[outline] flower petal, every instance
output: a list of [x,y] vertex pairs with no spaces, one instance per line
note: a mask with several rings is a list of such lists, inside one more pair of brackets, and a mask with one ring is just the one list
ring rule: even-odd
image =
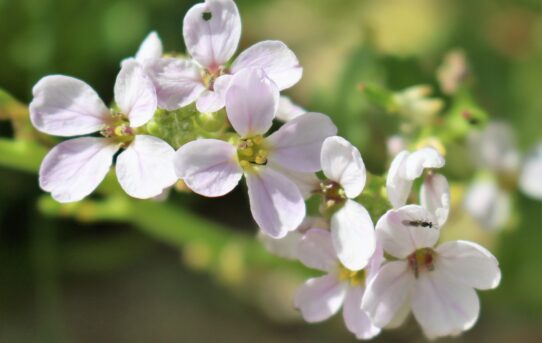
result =
[[151,31],[141,44],[135,56],[136,60],[143,65],[147,65],[147,64],[157,60],[162,56],[163,52],[163,48],[162,43],[158,35],[155,31]]
[[313,191],[317,190],[319,187],[320,181],[315,173],[310,173],[298,172],[287,169],[278,164],[268,162],[268,167],[273,169],[277,171],[285,176],[295,183],[302,195],[304,199],[308,199],[313,195]]
[[196,105],[198,111],[205,113],[215,112],[221,109],[225,106],[225,95],[232,77],[231,75],[223,75],[216,79],[215,81],[213,90],[207,90],[202,93],[197,100]]
[[301,311],[304,320],[310,323],[318,322],[326,320],[339,311],[343,303],[346,294],[347,284],[339,282],[338,275],[331,274],[320,277],[309,279],[305,284],[300,287],[297,292],[294,299],[294,306]]
[[185,44],[190,55],[201,65],[210,70],[214,70],[226,63],[234,54],[240,39],[241,31],[241,20],[236,4],[231,0],[207,0],[203,3],[194,5],[186,14],[183,23],[183,32]]
[[412,311],[426,336],[430,339],[451,335],[456,335],[463,331],[470,329],[474,324],[478,318],[480,307],[478,296],[472,287],[456,283],[436,269],[431,272],[421,273],[418,277],[412,299]]
[[118,156],[116,164],[116,172],[118,180],[121,186],[127,194],[135,198],[146,199],[160,195],[166,188],[173,185],[177,180],[174,170],[173,164],[174,150],[170,145],[158,138],[146,135],[137,135],[129,147]]
[[286,122],[291,120],[299,116],[308,112],[303,108],[293,103],[289,97],[285,96],[281,96],[279,100],[279,104],[278,109],[276,115],[276,119]]
[[515,174],[519,168],[521,157],[517,147],[517,143],[513,128],[508,124],[504,122],[491,122],[481,131],[474,131],[469,134],[468,139],[468,149],[471,154],[471,158],[475,165],[480,169],[488,169],[494,172],[500,173],[502,172]]
[[60,75],[53,75],[42,78],[33,88],[33,99],[29,107],[30,113],[30,118],[34,127],[40,131],[51,135],[62,136],[73,136],[89,134],[101,130],[106,122],[110,119],[110,114],[108,109],[95,91],[88,85],[82,81],[74,78]]
[[433,148],[427,147],[414,152],[409,155],[405,165],[405,177],[409,180],[414,180],[422,175],[424,169],[433,168],[442,168],[445,163],[444,159],[437,150]]
[[300,231],[296,230],[290,232],[284,237],[280,239],[276,239],[264,234],[261,232],[258,233],[258,238],[262,243],[266,250],[272,254],[279,257],[291,260],[298,260],[298,246],[301,239],[303,235]]
[[480,180],[475,180],[468,188],[464,201],[464,209],[472,216],[484,227],[491,230],[504,228],[510,218],[512,205],[510,194],[500,189],[495,180],[491,179],[484,179]]
[[372,320],[374,325],[378,327],[385,327],[392,322],[403,309],[409,304],[416,280],[414,274],[408,267],[408,262],[404,261],[393,261],[384,264],[375,277],[369,282],[362,300],[362,308]]
[[201,78],[200,69],[194,62],[187,60],[175,58],[161,58],[153,65],[152,70],[158,101],[158,106],[169,111],[172,111],[188,105],[195,101],[202,92],[206,89]]
[[344,190],[347,198],[355,198],[361,193],[365,185],[366,179],[366,170],[359,150],[342,137],[335,136],[326,138],[323,144],[321,155],[321,164],[324,174],[327,178],[340,184]]
[[521,173],[519,179],[519,186],[522,192],[531,197],[535,199],[542,200],[542,143],[539,143],[529,154],[526,159],[523,165]]
[[333,243],[339,259],[344,266],[353,271],[361,270],[367,265],[376,248],[374,227],[370,215],[364,207],[355,201],[348,199],[345,203],[343,207],[333,214],[331,221],[331,231]]
[[130,126],[137,127],[144,125],[152,118],[157,108],[157,100],[155,88],[152,82],[140,64],[134,60],[130,60],[122,64],[122,68],[117,77],[114,89],[115,100],[121,111],[128,116],[130,122]]
[[183,179],[190,189],[201,195],[209,197],[216,197],[224,195],[228,193],[236,187],[240,180],[243,173],[237,161],[237,152],[234,146],[226,142],[213,139],[202,139],[187,143],[177,150],[174,161],[176,173],[178,177]]
[[231,69],[233,74],[241,70],[247,68],[262,68],[271,80],[273,80],[281,91],[282,90],[289,88],[296,84],[302,78],[303,69],[300,65],[298,60],[294,53],[281,41],[263,41],[253,45],[241,53],[234,62]]
[[[380,218],[376,225],[376,234],[383,247],[385,252],[397,258],[405,258],[420,248],[433,247],[436,243],[439,237],[440,233],[439,227],[431,213],[421,206],[413,205],[408,205],[395,210],[390,210]],[[430,223],[432,227],[424,224]]]
[[279,164],[288,169],[303,172],[318,172],[321,168],[320,156],[323,142],[326,138],[336,134],[337,129],[328,116],[320,113],[306,113],[284,124],[281,128],[266,139],[267,144],[270,146],[270,152],[268,160],[274,163]]
[[369,317],[361,308],[362,299],[364,292],[364,288],[360,286],[355,287],[349,287],[346,293],[343,306],[343,316],[347,329],[351,332],[355,334],[356,338],[361,339],[371,339],[380,333],[380,329],[373,325]]
[[308,267],[326,272],[332,272],[338,269],[340,264],[334,249],[329,231],[316,228],[312,228],[307,231],[299,242],[298,249],[298,257],[301,262]]
[[246,137],[265,133],[270,129],[273,119],[278,107],[279,91],[277,87],[265,74],[262,69],[245,69],[233,76],[227,91],[225,101],[228,118],[233,127],[241,136]]
[[264,233],[275,238],[282,238],[290,231],[295,230],[302,222],[305,215],[305,204],[302,196],[294,183],[286,177],[270,168],[263,167],[259,172],[246,174],[251,211],[256,222]]
[[394,208],[398,208],[406,204],[408,197],[410,194],[412,186],[412,181],[406,179],[405,173],[406,171],[406,161],[410,154],[406,151],[402,151],[393,159],[387,177],[386,184],[388,199]]
[[443,175],[437,174],[431,174],[426,177],[420,189],[420,197],[421,205],[434,215],[438,222],[439,226],[443,226],[447,220],[450,208],[450,193],[448,181]]
[[45,157],[41,165],[39,173],[39,179],[40,187],[51,194],[54,199],[62,203],[78,201],[90,194],[106,176],[113,162],[113,157],[120,147],[105,138],[84,137],[65,141],[55,146]]
[[491,289],[495,288],[499,285],[501,278],[501,274],[497,259],[485,248],[475,243],[466,241],[450,241],[439,245],[436,249],[438,256],[435,262],[435,267],[455,281],[478,289]]

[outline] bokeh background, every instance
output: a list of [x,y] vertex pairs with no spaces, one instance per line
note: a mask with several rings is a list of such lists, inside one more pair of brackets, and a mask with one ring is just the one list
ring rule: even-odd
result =
[[[303,324],[291,308],[290,295],[308,273],[296,265],[270,262],[258,252],[254,258],[267,262],[248,267],[239,252],[248,243],[234,240],[219,252],[219,267],[207,264],[205,246],[169,244],[178,227],[189,228],[196,235],[222,230],[225,237],[231,233],[254,241],[255,230],[242,188],[222,199],[208,200],[185,194],[173,193],[168,203],[186,211],[186,216],[169,217],[146,207],[147,215],[132,211],[132,221],[105,215],[103,219],[80,215],[75,220],[69,209],[57,210],[39,190],[35,174],[0,166],[0,342],[349,342],[355,340],[345,329],[340,316],[320,325]],[[466,52],[474,77],[473,96],[492,117],[508,121],[518,134],[519,148],[524,150],[542,139],[542,2],[538,0],[237,0],[244,23],[240,51],[261,39],[282,39],[295,51],[304,67],[304,79],[287,93],[303,107],[331,115],[339,127],[340,133],[358,145],[371,172],[383,173],[387,162],[385,142],[395,125],[366,102],[357,88],[360,82],[377,82],[395,90],[422,83],[437,86],[436,71],[448,51],[459,48]],[[43,75],[61,73],[82,79],[94,87],[103,98],[110,101],[120,60],[133,55],[148,32],[157,30],[167,51],[184,51],[181,29],[182,17],[195,1],[163,0],[0,0],[0,87],[24,103],[31,101],[31,88]],[[462,342],[542,342],[542,204],[516,194],[513,223],[500,233],[489,234],[467,219],[454,220],[457,235],[485,242],[500,259],[504,279],[498,290],[482,293],[482,316],[474,329],[451,341]],[[383,333],[376,342],[416,342],[424,339],[413,320],[402,329]],[[448,162],[447,173],[459,186],[468,177],[461,159]],[[0,136],[6,139],[14,134],[9,122],[1,121]],[[152,233],[153,220],[171,232]],[[210,234],[218,243],[223,236]]]

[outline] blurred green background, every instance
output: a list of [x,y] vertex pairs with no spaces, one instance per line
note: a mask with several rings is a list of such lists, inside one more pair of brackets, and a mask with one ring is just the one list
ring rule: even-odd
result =
[[[196,245],[185,247],[182,254],[162,236],[153,237],[116,218],[85,223],[85,216],[73,221],[68,213],[52,210],[38,188],[36,175],[0,166],[0,342],[343,342],[355,341],[344,327],[340,316],[319,326],[302,323],[291,308],[291,294],[307,274],[295,266],[273,265],[245,272],[239,261],[235,241],[220,252],[225,265],[210,272],[203,262],[206,250]],[[357,87],[360,82],[377,82],[395,90],[422,83],[437,86],[435,72],[447,52],[458,47],[465,51],[474,75],[474,97],[493,117],[506,120],[517,130],[520,147],[524,150],[542,139],[542,1],[538,0],[238,0],[244,27],[239,51],[262,39],[281,39],[295,51],[304,67],[304,79],[287,93],[305,108],[330,114],[339,127],[340,133],[358,145],[371,172],[382,173],[386,164],[385,141],[396,125],[366,103]],[[157,30],[167,51],[184,51],[181,27],[182,17],[195,1],[151,0],[0,0],[0,86],[25,103],[31,100],[31,87],[44,75],[60,73],[77,77],[92,85],[105,100],[111,100],[114,81],[122,58],[133,55],[148,31]],[[516,225],[495,237],[482,239],[498,255],[503,271],[503,282],[497,291],[482,292],[482,314],[477,326],[453,342],[542,342],[542,232],[542,204],[517,194],[515,208]],[[172,194],[171,204],[209,218],[215,224],[251,238],[257,230],[251,221],[244,192],[240,190],[221,199],[208,200],[184,194]],[[413,342],[424,340],[413,320],[406,327],[379,335],[377,342]],[[196,236],[204,228],[200,221],[167,222],[156,213],[156,220],[173,232],[178,224],[191,228]],[[0,135],[5,138],[14,135],[9,122],[0,122]],[[465,224],[461,232],[478,238],[478,229]],[[131,224],[139,225],[136,212]],[[146,225],[152,228],[152,212]]]

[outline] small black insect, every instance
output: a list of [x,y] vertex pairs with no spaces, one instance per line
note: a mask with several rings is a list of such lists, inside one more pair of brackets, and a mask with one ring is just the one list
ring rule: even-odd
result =
[[404,220],[402,223],[403,225],[408,226],[420,227],[429,228],[433,228],[438,229],[438,227],[431,222],[422,220]]
[[212,20],[211,19],[212,17],[212,13],[210,12],[203,12],[202,14],[202,18],[206,21]]

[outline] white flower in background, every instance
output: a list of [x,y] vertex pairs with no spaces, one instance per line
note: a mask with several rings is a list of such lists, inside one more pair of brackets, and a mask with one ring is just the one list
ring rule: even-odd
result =
[[122,188],[130,195],[137,198],[151,198],[159,195],[166,188],[175,183],[176,179],[173,166],[174,149],[161,139],[140,133],[138,128],[144,125],[152,118],[157,107],[156,95],[152,83],[138,63],[132,61],[124,63],[116,81],[114,89],[116,103],[121,112],[110,111],[92,88],[80,80],[66,76],[56,75],[44,77],[33,88],[33,100],[30,106],[30,117],[33,124],[39,131],[49,134],[64,137],[86,135],[99,132],[105,137],[83,137],[67,140],[57,145],[47,154],[42,163],[39,174],[40,187],[46,191],[51,192],[53,198],[60,202],[69,202],[81,200],[95,189],[107,174],[113,162],[114,155],[122,148],[121,154],[116,158],[116,174]]
[[407,144],[404,138],[399,135],[393,135],[387,139],[386,144],[388,154],[389,155],[387,156],[394,157],[404,150],[407,149]]
[[130,58],[125,59],[122,63],[133,60],[137,61],[147,72],[151,71],[155,64],[159,61],[163,54],[163,46],[161,40],[156,32],[153,31],[147,35],[147,36],[141,44],[135,56]]
[[394,208],[398,208],[406,204],[408,197],[411,192],[413,181],[422,176],[424,169],[432,169],[441,168],[445,165],[445,160],[435,148],[427,147],[411,153],[405,150],[399,153],[392,162],[387,176],[386,185],[388,197],[390,202]]
[[196,101],[197,109],[201,112],[214,112],[220,110],[225,104],[225,95],[232,75],[248,68],[261,68],[276,85],[281,90],[291,87],[299,81],[302,75],[302,69],[296,56],[285,44],[279,41],[263,41],[250,47],[239,55],[230,66],[228,62],[232,57],[237,49],[241,33],[241,20],[236,4],[231,0],[207,0],[202,3],[194,5],[186,14],[183,24],[183,32],[185,44],[192,60],[171,58],[162,59],[156,75],[158,86],[157,92],[159,101],[159,106],[167,110],[175,110]]
[[278,119],[285,122],[289,121],[307,112],[305,109],[293,103],[289,97],[285,96],[281,96],[279,101],[279,105],[276,117]]
[[510,193],[500,188],[498,182],[492,176],[477,179],[468,187],[464,200],[463,205],[466,211],[486,229],[498,229],[504,227],[507,223],[511,214],[512,201]]
[[295,307],[300,310],[303,317],[306,321],[312,323],[326,320],[338,312],[342,306],[345,324],[349,331],[355,334],[358,339],[369,339],[379,334],[380,330],[371,321],[367,315],[360,307],[367,283],[373,278],[383,259],[382,249],[376,249],[368,266],[363,270],[354,271],[343,266],[336,256],[331,240],[331,236],[328,231],[317,229],[310,229],[299,242],[298,251],[299,260],[308,267],[323,271],[326,275],[308,280],[298,289],[294,301]]
[[254,219],[265,234],[275,238],[281,238],[300,225],[305,216],[304,195],[293,180],[291,175],[313,173],[320,170],[320,153],[324,139],[336,133],[336,128],[327,116],[317,113],[307,113],[290,121],[268,137],[263,136],[270,128],[278,107],[279,90],[273,81],[268,78],[262,69],[245,69],[234,75],[226,95],[226,112],[231,125],[240,136],[237,141],[227,142],[214,139],[202,139],[190,142],[182,146],[176,153],[175,164],[178,177],[183,179],[189,188],[199,194],[210,197],[222,196],[235,188],[244,174],[246,178],[251,209]]
[[411,311],[427,337],[431,339],[444,336],[455,335],[471,328],[479,317],[480,305],[475,289],[485,290],[497,287],[500,282],[501,275],[497,260],[490,252],[476,243],[465,241],[452,241],[443,243],[435,247],[439,237],[441,227],[432,213],[420,206],[408,205],[395,210],[389,210],[376,224],[376,235],[385,252],[394,258],[383,265],[368,285],[363,299],[362,306],[377,327],[395,327],[401,324]]
[[368,211],[360,204],[353,199],[359,196],[365,187],[366,177],[366,171],[359,150],[343,138],[335,136],[327,138],[323,143],[321,155],[321,161],[322,171],[328,180],[322,183],[326,206],[332,209],[333,213],[330,220],[330,228],[333,245],[342,264],[351,270],[361,270],[366,266],[375,249],[375,241],[374,226]]
[[538,200],[542,200],[542,143],[540,143],[526,156],[519,179],[519,186],[523,193],[524,193],[530,197]]

